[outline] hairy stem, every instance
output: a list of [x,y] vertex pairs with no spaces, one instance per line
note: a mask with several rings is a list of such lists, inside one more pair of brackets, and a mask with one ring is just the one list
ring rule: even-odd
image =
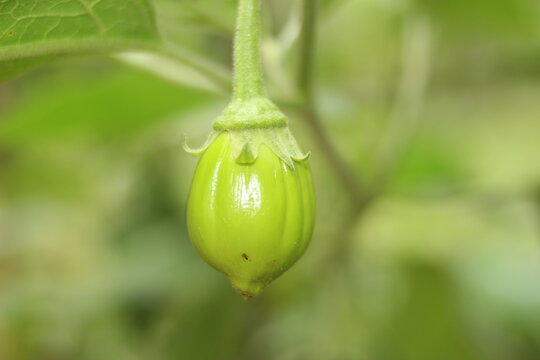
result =
[[234,43],[234,79],[233,100],[245,100],[260,97],[265,97],[264,84],[260,50],[261,26],[261,0],[239,0],[237,22]]

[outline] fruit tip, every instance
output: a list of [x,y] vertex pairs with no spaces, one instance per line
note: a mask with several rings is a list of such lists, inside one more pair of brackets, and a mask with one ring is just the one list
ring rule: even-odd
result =
[[245,292],[240,292],[241,295],[245,301],[247,301],[251,300],[254,296],[255,295]]

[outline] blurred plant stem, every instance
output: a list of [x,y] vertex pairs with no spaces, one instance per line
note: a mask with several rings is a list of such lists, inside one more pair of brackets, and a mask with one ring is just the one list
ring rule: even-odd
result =
[[313,68],[315,53],[316,31],[316,27],[318,12],[318,0],[303,0],[302,5],[302,13],[300,39],[300,57],[297,83],[300,94],[303,98],[304,102],[311,104],[313,101]]
[[347,192],[351,202],[351,210],[343,217],[338,236],[340,240],[334,248],[334,253],[328,256],[335,261],[347,263],[346,259],[354,234],[355,225],[361,219],[365,209],[380,195],[391,177],[415,129],[423,102],[429,76],[432,37],[431,24],[428,17],[414,9],[407,12],[403,20],[402,55],[401,75],[394,104],[391,111],[389,125],[376,161],[376,170],[372,181],[368,184],[360,181],[354,169],[346,163],[333,144],[322,124],[315,101],[313,81],[313,67],[315,55],[316,29],[318,0],[303,0],[302,26],[300,36],[300,57],[297,84],[301,99],[300,114],[311,129],[315,140]]
[[383,191],[396,169],[417,126],[424,100],[429,78],[431,66],[432,31],[431,21],[427,15],[417,10],[412,9],[405,14],[403,24],[402,39],[401,74],[394,103],[390,112],[388,126],[385,134],[382,139],[381,145],[376,160],[376,169],[371,188],[374,193],[379,193]]
[[313,71],[315,54],[316,30],[319,0],[303,0],[302,15],[302,24],[300,34],[300,55],[297,82],[298,91],[301,99],[300,112],[301,116],[308,125],[312,131],[314,139],[325,156],[344,187],[351,197],[351,204],[355,214],[359,213],[364,208],[368,201],[367,195],[368,193],[357,177],[354,170],[350,167],[336,149],[322,124],[315,101],[313,81]]
[[127,52],[115,55],[115,58],[130,65],[138,67],[150,72],[167,80],[184,85],[215,93],[226,93],[230,91],[230,73],[226,70],[224,66],[194,52],[177,47],[157,48],[152,48],[147,51]]

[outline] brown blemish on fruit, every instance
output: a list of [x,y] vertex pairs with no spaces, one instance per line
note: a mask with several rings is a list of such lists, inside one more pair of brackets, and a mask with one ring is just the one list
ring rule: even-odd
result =
[[240,293],[244,299],[244,300],[248,301],[252,299],[253,297],[253,295],[249,293],[241,291],[240,292]]
[[274,268],[276,266],[277,260],[275,259],[267,263],[267,266],[271,268]]
[[245,253],[244,252],[241,256],[244,260],[248,261],[249,260],[249,256]]

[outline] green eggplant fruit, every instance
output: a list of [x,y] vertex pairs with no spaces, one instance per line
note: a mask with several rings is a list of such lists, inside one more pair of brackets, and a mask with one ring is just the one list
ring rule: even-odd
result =
[[299,153],[296,143],[287,128],[277,129],[230,131],[221,131],[213,134],[205,148],[197,153],[202,155],[195,172],[189,196],[187,222],[190,236],[195,247],[207,263],[230,278],[233,286],[247,299],[255,295],[294,264],[306,250],[314,229],[315,205],[313,184],[307,157],[282,156],[282,153]]

